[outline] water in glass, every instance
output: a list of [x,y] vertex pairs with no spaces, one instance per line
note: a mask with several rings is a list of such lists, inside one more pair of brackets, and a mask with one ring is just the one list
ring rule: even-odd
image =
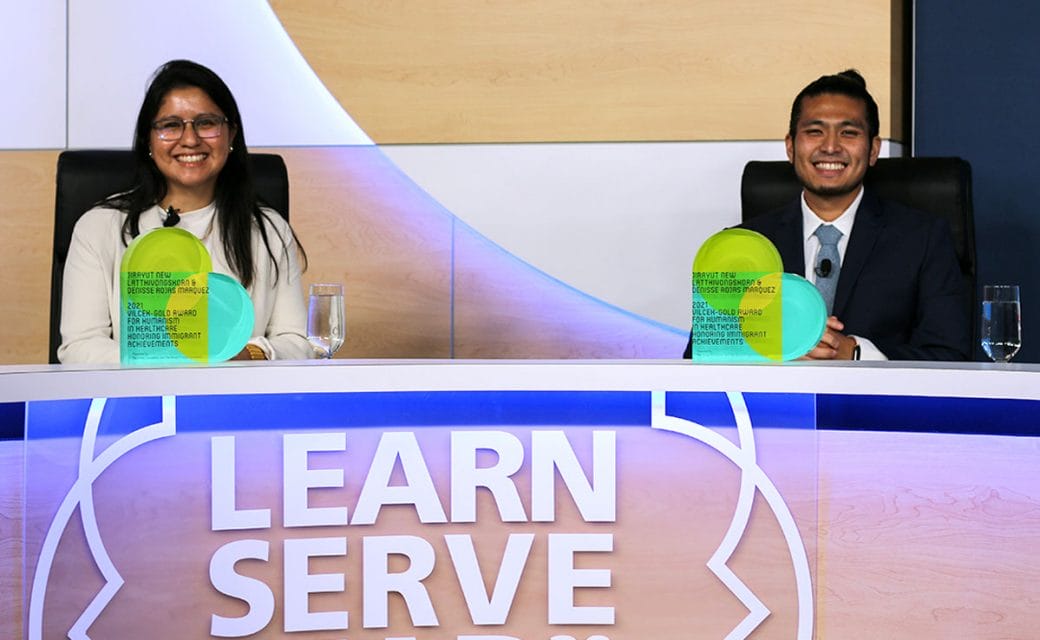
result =
[[985,286],[982,305],[981,332],[981,344],[988,357],[995,362],[1009,362],[1021,348],[1021,319],[1018,286]]
[[330,358],[343,345],[345,334],[345,316],[342,286],[337,284],[314,284],[310,288],[308,315],[308,338],[321,358]]

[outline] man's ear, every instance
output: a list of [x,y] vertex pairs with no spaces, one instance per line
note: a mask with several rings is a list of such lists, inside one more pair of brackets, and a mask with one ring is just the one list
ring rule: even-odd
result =
[[869,160],[869,166],[874,166],[878,158],[880,152],[881,144],[881,140],[880,136],[875,136],[873,140],[872,139],[871,150]]
[[[791,135],[787,134],[785,137],[785,144],[787,156],[789,161],[793,164],[794,160],[794,141]],[[873,161],[870,163],[873,164]]]

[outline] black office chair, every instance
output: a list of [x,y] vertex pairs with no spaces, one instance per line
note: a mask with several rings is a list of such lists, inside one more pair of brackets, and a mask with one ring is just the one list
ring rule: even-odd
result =
[[[960,158],[882,158],[866,173],[865,184],[880,197],[896,201],[908,206],[946,219],[950,228],[966,288],[968,292],[969,316],[976,324],[976,256],[972,193],[972,180],[970,163]],[[746,164],[741,184],[742,218],[745,221],[788,204],[798,196],[801,186],[790,163],[785,161],[751,161]]]
[[[61,152],[57,162],[55,219],[53,241],[50,311],[50,329],[49,362],[58,364],[57,349],[61,342],[60,328],[63,273],[75,224],[80,216],[105,197],[129,188],[134,179],[134,163],[131,150],[76,150]],[[250,153],[257,196],[261,201],[279,212],[287,219],[289,214],[289,194],[287,168],[281,156],[274,154]]]

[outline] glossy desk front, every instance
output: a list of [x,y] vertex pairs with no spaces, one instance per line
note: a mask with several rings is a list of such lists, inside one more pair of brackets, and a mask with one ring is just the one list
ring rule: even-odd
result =
[[[47,638],[81,628],[100,637],[178,625],[180,637],[231,637],[235,631],[306,638],[537,638],[730,637],[825,638],[1030,638],[1040,619],[1035,607],[1040,596],[1040,443],[1040,371],[1032,367],[939,367],[884,365],[695,366],[676,362],[379,362],[110,371],[51,368],[0,370],[0,402],[29,401],[25,536],[9,528],[0,541],[5,566],[3,636],[17,637],[21,614]],[[55,516],[86,465],[80,438],[96,403],[79,403],[80,420],[41,421],[56,399],[157,398],[146,408],[175,430],[111,458],[56,529]],[[907,406],[905,432],[815,430],[815,394],[854,394],[851,406]],[[946,405],[958,407],[960,432],[966,412],[984,422],[968,432],[1034,431],[1016,436],[943,433],[926,411]],[[117,570],[123,585],[90,615],[81,615],[110,581],[101,566]],[[127,435],[101,432],[91,449],[99,460]],[[21,611],[22,585],[45,595],[47,605]],[[20,519],[20,490],[6,492],[3,516]],[[431,566],[405,586],[390,582],[426,562]],[[1003,406],[1014,406],[1015,429],[1001,429]],[[267,559],[230,553],[245,546],[267,553]],[[61,421],[73,423],[74,437],[57,438]],[[18,565],[22,539],[27,551],[23,581]],[[35,578],[44,556],[50,583]],[[18,474],[5,472],[4,487],[17,485]],[[368,483],[382,458],[382,482]],[[740,430],[744,423],[755,426],[752,440]],[[108,541],[101,553],[89,541]]]

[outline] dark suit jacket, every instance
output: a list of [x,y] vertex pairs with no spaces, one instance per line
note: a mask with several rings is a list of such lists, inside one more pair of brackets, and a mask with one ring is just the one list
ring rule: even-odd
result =
[[[841,267],[832,314],[845,324],[845,333],[869,339],[891,360],[966,360],[971,358],[971,323],[966,314],[966,293],[946,221],[877,197],[867,190],[861,202]],[[762,233],[774,243],[782,257],[785,271],[804,276],[805,265],[800,196],[788,206],[745,222],[742,227]]]

